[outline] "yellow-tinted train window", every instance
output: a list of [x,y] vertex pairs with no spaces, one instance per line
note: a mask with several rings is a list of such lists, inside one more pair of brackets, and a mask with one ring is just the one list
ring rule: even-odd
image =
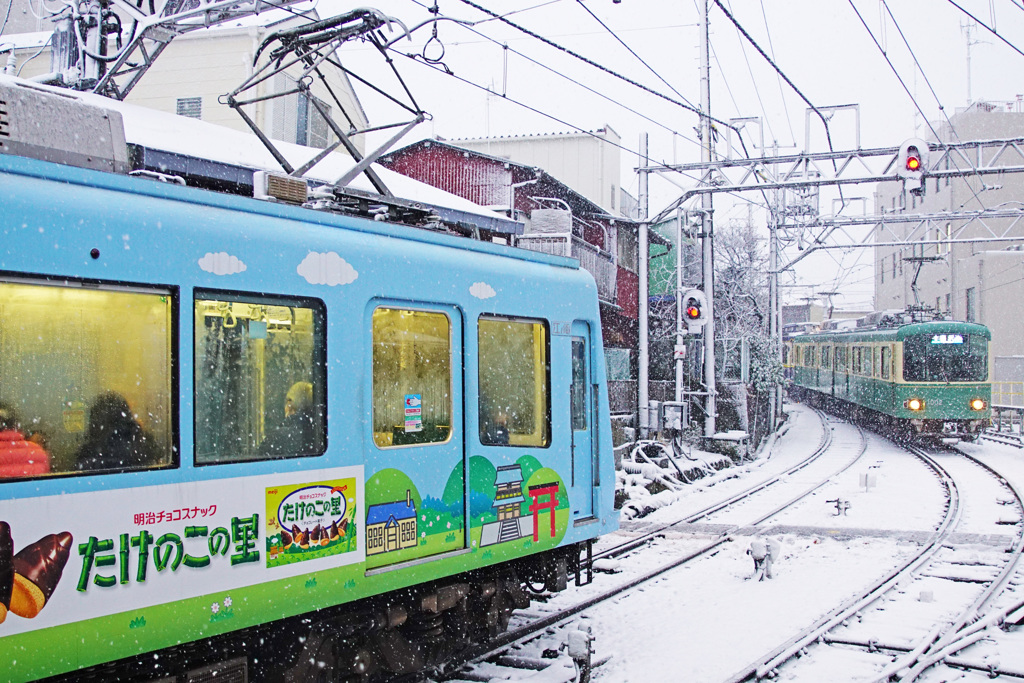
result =
[[452,411],[452,364],[451,321],[444,313],[383,307],[378,307],[372,315],[373,429],[374,441],[378,447],[384,447],[445,442],[451,437]]
[[167,466],[174,463],[172,356],[173,297],[171,291],[86,284],[2,281],[0,285],[0,478],[29,477],[55,473],[117,471]]
[[208,464],[324,454],[326,446],[326,380],[324,307],[321,301],[205,292],[195,295],[195,455],[197,464]]
[[500,445],[546,447],[550,442],[550,395],[548,369],[549,348],[547,326],[541,321],[480,317],[478,331],[479,361],[479,430],[481,443],[488,445]]

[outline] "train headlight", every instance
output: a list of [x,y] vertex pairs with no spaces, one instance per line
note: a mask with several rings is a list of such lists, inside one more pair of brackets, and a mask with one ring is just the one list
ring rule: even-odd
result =
[[904,404],[904,406],[912,411],[919,411],[923,410],[925,406],[925,402],[921,399],[916,398],[912,398],[907,400]]
[[977,411],[981,411],[987,408],[987,403],[984,399],[976,398],[970,401],[970,405],[971,409]]

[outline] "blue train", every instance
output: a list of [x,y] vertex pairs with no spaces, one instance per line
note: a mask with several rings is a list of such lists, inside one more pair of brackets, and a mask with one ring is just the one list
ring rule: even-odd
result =
[[557,590],[586,577],[591,541],[617,527],[611,435],[597,291],[593,277],[571,260],[401,225],[27,158],[0,144],[0,353],[0,656],[6,680],[23,681],[49,676],[155,678],[216,672],[263,680],[318,680],[325,670],[340,682],[385,679],[438,663],[460,647],[503,631],[513,609],[529,604],[529,587]]

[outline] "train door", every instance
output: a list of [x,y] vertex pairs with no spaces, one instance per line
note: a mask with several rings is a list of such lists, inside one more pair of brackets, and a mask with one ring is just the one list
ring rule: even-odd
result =
[[595,415],[595,385],[592,374],[594,370],[591,357],[590,328],[586,322],[577,321],[572,324],[571,351],[572,372],[570,398],[571,444],[571,497],[573,519],[593,517],[593,489],[594,483],[596,434],[593,430],[596,424]]
[[453,307],[376,302],[371,307],[372,364],[369,401],[373,436],[366,455],[366,543],[367,567],[371,569],[465,548],[465,468],[463,405],[463,319],[460,311]]

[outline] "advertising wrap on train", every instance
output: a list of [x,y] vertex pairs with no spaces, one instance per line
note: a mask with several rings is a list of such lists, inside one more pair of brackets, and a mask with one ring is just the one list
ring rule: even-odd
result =
[[230,590],[365,560],[365,542],[359,509],[363,505],[364,483],[362,466],[314,471],[71,494],[26,500],[0,501],[0,521],[10,526],[17,576],[11,612],[0,626],[0,637],[212,594],[217,598],[204,605],[211,622],[230,619],[240,606],[233,603]]

